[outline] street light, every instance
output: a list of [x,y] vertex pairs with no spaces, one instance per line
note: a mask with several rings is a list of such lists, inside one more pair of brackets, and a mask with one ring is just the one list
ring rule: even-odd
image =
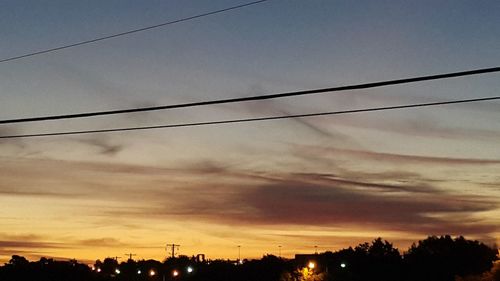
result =
[[315,268],[315,263],[311,261],[308,263],[308,268],[311,270]]
[[149,272],[150,277],[151,276],[155,276],[156,274],[156,273],[152,268]]
[[118,274],[120,274],[121,271],[119,269],[115,269],[115,273]]
[[190,266],[187,267],[187,272],[190,273],[194,272],[193,271],[193,268]]
[[177,277],[179,274],[180,273],[176,270],[172,270],[174,271],[172,273],[173,277]]
[[141,275],[140,274],[142,273],[141,270],[137,270],[137,274]]
[[347,265],[344,263],[342,263],[340,264],[341,268],[345,268]]

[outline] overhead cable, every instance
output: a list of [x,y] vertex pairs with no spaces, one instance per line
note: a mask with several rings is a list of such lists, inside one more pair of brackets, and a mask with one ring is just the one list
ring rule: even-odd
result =
[[45,133],[10,135],[0,136],[0,139],[31,138],[38,137],[60,136],[71,135],[93,134],[98,133],[106,133],[143,130],[161,129],[202,126],[240,123],[277,120],[296,118],[301,118],[321,116],[336,115],[360,113],[404,109],[446,105],[499,100],[500,96],[493,96],[480,98],[455,100],[435,102],[410,104],[368,108],[347,110],[323,112],[275,116],[252,118],[233,119],[214,121],[210,121],[187,123],[172,124],[152,126],[115,128],[109,129],[86,130]]
[[3,63],[44,54],[51,53],[75,47],[89,44],[124,36],[145,31],[162,27],[192,20],[238,9],[266,2],[272,0],[259,0],[229,7],[200,14],[166,22],[158,24],[135,29],[130,30],[105,36],[82,41],[47,49],[37,51],[16,56],[0,59],[0,63]]
[[0,124],[18,123],[43,121],[82,118],[100,116],[122,114],[141,112],[164,110],[212,105],[254,101],[299,96],[345,91],[366,89],[393,85],[413,83],[418,82],[476,75],[489,73],[500,72],[500,67],[494,67],[492,68],[487,68],[447,73],[425,76],[420,76],[393,80],[389,80],[366,83],[325,88],[313,89],[254,96],[233,98],[176,104],[148,107],[144,107],[103,111],[96,111],[90,112],[55,115],[42,116],[0,120]]

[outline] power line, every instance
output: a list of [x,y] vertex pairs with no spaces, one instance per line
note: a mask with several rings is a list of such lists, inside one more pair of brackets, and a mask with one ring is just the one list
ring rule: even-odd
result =
[[123,32],[105,36],[61,46],[16,56],[2,59],[0,59],[0,63],[3,63],[16,60],[43,54],[55,52],[62,50],[79,46],[93,43],[127,35],[133,34],[174,24],[192,20],[221,13],[242,8],[266,2],[272,0],[259,0],[225,8],[192,16],[162,23],[154,25],[131,30]]
[[33,117],[14,119],[0,120],[0,124],[16,123],[55,120],[81,118],[108,115],[122,114],[138,112],[154,111],[181,108],[204,106],[209,105],[235,103],[239,102],[254,101],[315,94],[332,92],[356,90],[380,87],[392,85],[412,83],[418,82],[451,78],[489,73],[500,72],[500,67],[494,67],[492,68],[486,68],[457,72],[415,77],[358,84],[326,88],[314,89],[255,96],[234,98],[196,102],[168,105],[149,107],[144,107],[128,109],[124,109],[105,111],[100,111],[72,114],[56,115]]
[[277,120],[295,118],[302,118],[320,116],[335,115],[350,114],[354,113],[371,112],[390,110],[436,106],[465,103],[489,101],[494,100],[499,100],[500,96],[494,96],[490,97],[487,97],[471,99],[466,99],[446,101],[437,102],[423,103],[400,105],[359,109],[336,111],[313,113],[263,117],[255,118],[233,119],[228,120],[212,121],[188,123],[184,123],[165,125],[137,127],[131,127],[107,129],[72,131],[49,133],[30,134],[12,135],[0,136],[0,139],[26,138],[71,135],[75,135],[99,133],[105,133],[125,131],[132,131],[143,130],[160,129],[201,126],[251,122]]

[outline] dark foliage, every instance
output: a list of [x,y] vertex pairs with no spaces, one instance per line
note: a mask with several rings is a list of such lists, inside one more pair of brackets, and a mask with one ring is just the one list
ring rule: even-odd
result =
[[68,280],[81,281],[86,281],[91,279],[91,271],[88,267],[73,260],[68,262],[56,261],[52,259],[42,258],[37,262],[30,262],[23,257],[14,255],[10,261],[2,267],[0,269],[0,280],[5,281],[31,281],[35,280],[40,281]]
[[458,276],[476,275],[489,270],[492,266],[497,257],[497,250],[489,247],[484,244],[477,241],[468,240],[461,236],[454,239],[449,236],[440,236],[442,237],[431,236],[424,240],[420,241],[412,246],[404,257],[407,275],[407,280],[412,281],[428,280],[429,281],[452,281]]
[[376,280],[397,281],[402,280],[402,259],[398,250],[389,242],[379,238],[370,243],[361,244],[354,248],[350,248],[339,251],[335,253],[326,253],[324,258],[328,267],[328,279],[341,281],[348,280],[356,281],[367,280]]

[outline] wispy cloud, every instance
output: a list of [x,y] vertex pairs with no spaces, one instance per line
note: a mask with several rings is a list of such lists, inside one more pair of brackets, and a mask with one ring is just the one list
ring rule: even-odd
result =
[[[265,183],[227,184],[207,183],[203,185],[184,186],[163,192],[159,191],[155,193],[158,198],[166,198],[155,205],[133,208],[126,210],[109,211],[108,215],[120,214],[135,217],[144,217],[160,219],[179,219],[186,218],[214,223],[263,226],[268,225],[305,225],[321,227],[343,226],[347,228],[362,225],[373,230],[393,230],[424,234],[433,233],[477,234],[493,232],[498,228],[494,225],[473,219],[473,215],[497,209],[500,205],[493,199],[479,196],[473,197],[465,197],[440,190],[431,186],[421,186],[383,184],[335,178],[331,178],[327,175],[301,174],[289,174]],[[167,199],[175,193],[175,201]]]
[[118,145],[117,140],[112,140],[109,138],[102,135],[97,135],[89,137],[79,138],[78,137],[77,141],[97,148],[98,150],[97,152],[102,155],[109,156],[113,156],[117,154],[122,151],[125,147],[123,144],[119,144]]
[[100,247],[124,247],[129,244],[124,243],[118,239],[110,237],[103,237],[105,238],[88,239],[77,241],[75,243],[81,246]]
[[47,256],[48,252],[54,250],[64,249],[68,247],[67,245],[63,243],[53,242],[47,241],[47,239],[39,235],[31,234],[26,234],[16,235],[12,234],[0,233],[0,260],[8,260],[10,256],[15,254],[22,255],[32,258],[35,256]]
[[[26,147],[25,142],[21,139],[0,139],[0,146],[5,145],[11,145],[17,147],[18,149],[22,149]],[[13,126],[0,125],[0,136],[15,135],[20,133],[21,131]]]
[[28,241],[20,241],[16,240],[14,241],[10,241],[0,240],[0,248],[7,249],[36,249],[57,248],[62,248],[67,247],[63,244],[59,243],[48,242]]
[[341,157],[348,157],[362,159],[365,161],[379,161],[396,163],[401,164],[438,164],[461,165],[496,165],[500,164],[500,159],[463,158],[462,158],[427,156],[404,154],[377,152],[366,150],[341,149],[333,147],[307,146],[294,146],[292,152],[299,156],[304,154],[317,156],[318,157],[326,157],[330,156]]

